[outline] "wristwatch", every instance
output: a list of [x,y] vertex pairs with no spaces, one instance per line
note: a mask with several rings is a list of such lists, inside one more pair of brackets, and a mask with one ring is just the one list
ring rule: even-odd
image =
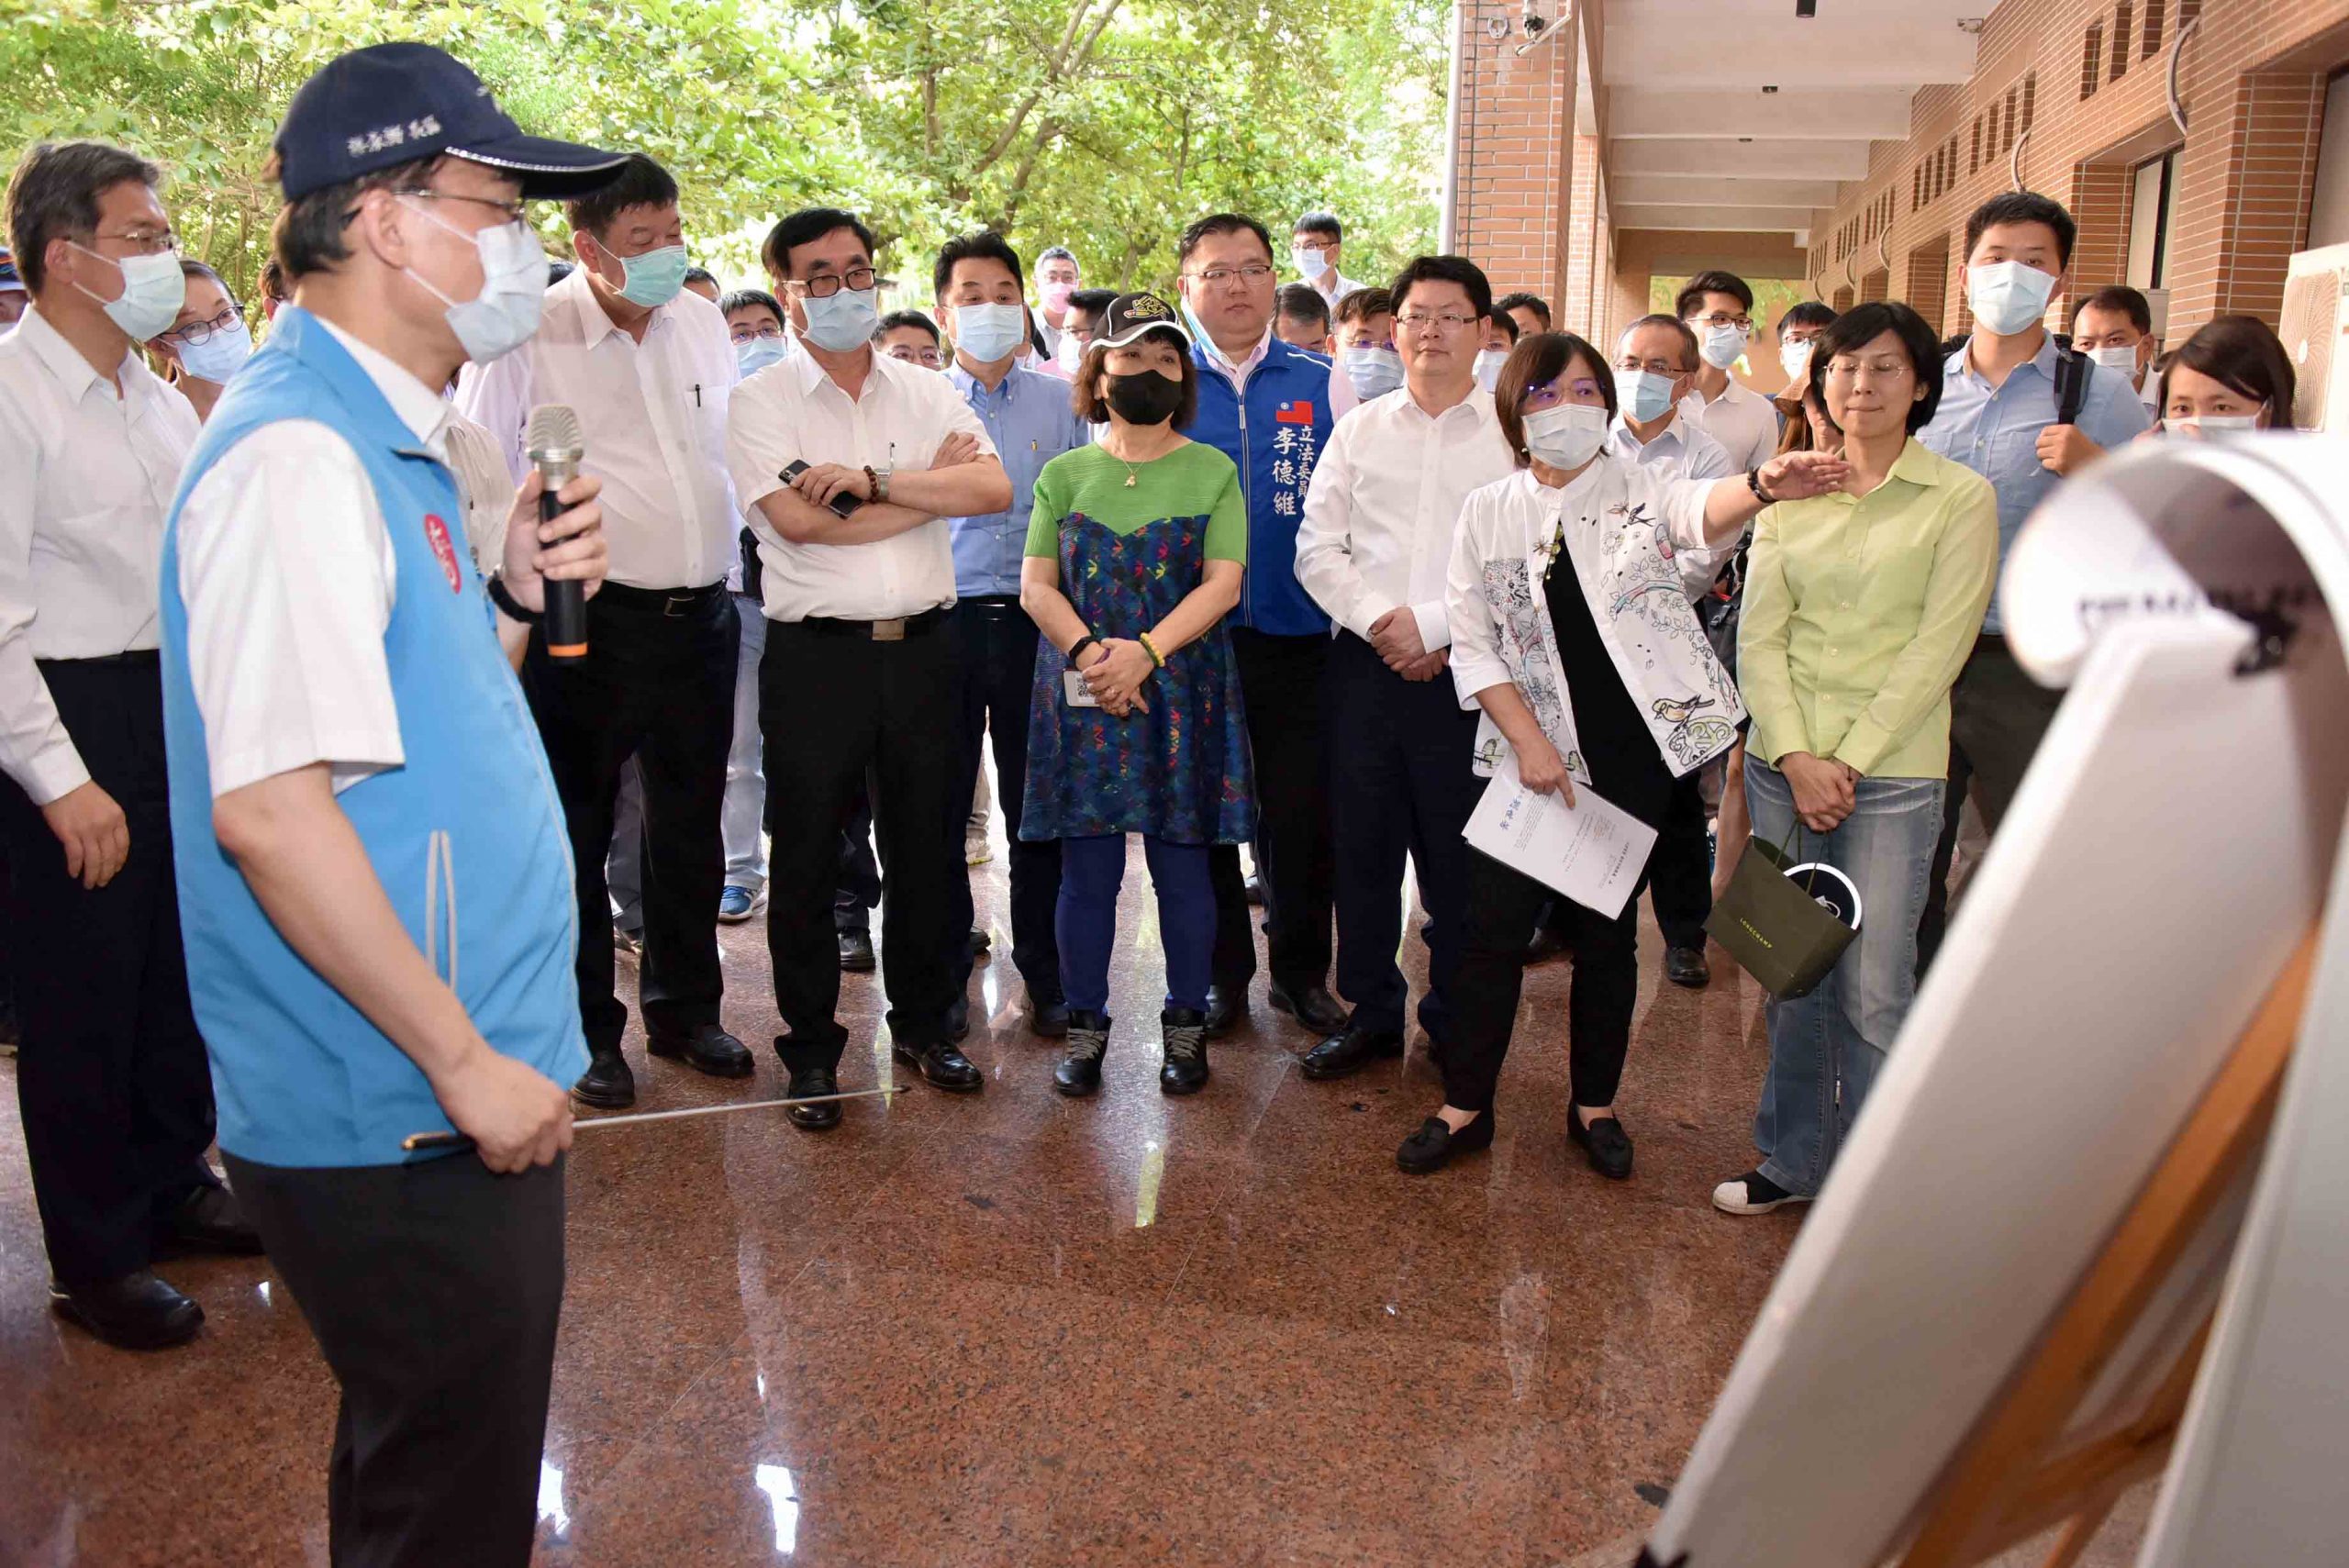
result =
[[486,592],[494,605],[508,617],[525,625],[535,626],[543,620],[543,612],[529,610],[514,597],[504,583],[502,571],[492,573],[485,581]]

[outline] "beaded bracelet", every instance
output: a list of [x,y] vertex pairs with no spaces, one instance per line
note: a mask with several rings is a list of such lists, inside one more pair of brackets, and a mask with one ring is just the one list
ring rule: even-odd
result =
[[1150,656],[1155,668],[1162,670],[1165,667],[1165,660],[1148,633],[1139,633],[1137,639]]

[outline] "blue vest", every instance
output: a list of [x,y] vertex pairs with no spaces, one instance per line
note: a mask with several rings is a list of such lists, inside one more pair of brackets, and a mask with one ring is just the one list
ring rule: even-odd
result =
[[1276,635],[1327,635],[1330,621],[1299,583],[1295,574],[1296,539],[1313,469],[1334,428],[1329,391],[1331,370],[1328,361],[1292,347],[1275,336],[1267,345],[1265,357],[1248,379],[1243,398],[1204,348],[1195,343],[1192,353],[1198,369],[1197,417],[1184,434],[1224,450],[1240,470],[1249,517],[1248,557],[1241,600],[1233,624]]
[[266,424],[296,418],[325,424],[349,440],[363,465],[386,526],[395,562],[395,604],[383,639],[406,761],[347,787],[338,797],[409,938],[456,993],[489,1046],[568,1085],[586,1063],[573,964],[577,938],[573,865],[563,820],[541,743],[495,630],[494,614],[464,546],[462,506],[450,471],[424,450],[350,352],[311,315],[282,309],[268,343],[237,373],[191,453],[167,527],[161,564],[163,693],[179,892],[191,998],[210,1054],[222,1149],[252,1162],[296,1168],[401,1163],[405,1135],[451,1127],[420,1069],[287,945],[215,836],[205,725],[192,690],[178,559],[181,508],[204,474],[238,441]]

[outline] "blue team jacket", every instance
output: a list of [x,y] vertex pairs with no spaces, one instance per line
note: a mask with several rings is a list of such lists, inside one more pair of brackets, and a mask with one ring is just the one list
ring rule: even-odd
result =
[[1250,528],[1243,595],[1231,623],[1278,636],[1327,635],[1330,622],[1295,577],[1295,543],[1313,469],[1334,425],[1328,398],[1331,368],[1329,361],[1292,347],[1274,336],[1242,397],[1203,346],[1195,343],[1193,352],[1199,372],[1197,417],[1185,434],[1222,450],[1238,466],[1249,511]]

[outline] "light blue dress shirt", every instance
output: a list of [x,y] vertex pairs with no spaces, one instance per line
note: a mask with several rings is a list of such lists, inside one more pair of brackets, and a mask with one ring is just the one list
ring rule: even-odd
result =
[[987,431],[1013,486],[1012,506],[1004,513],[949,518],[958,599],[1018,594],[1031,508],[1033,484],[1045,463],[1061,453],[1090,443],[1093,430],[1073,411],[1071,383],[1015,364],[993,391],[957,364],[947,374]]
[[[2058,349],[2051,335],[2031,361],[2016,367],[1997,389],[1969,368],[1965,344],[1945,360],[1943,395],[1933,417],[1916,436],[1929,450],[1975,471],[1992,483],[1997,497],[2001,565],[2025,518],[2060,480],[2037,456],[2038,437],[2057,419],[2054,383]],[[2148,412],[2127,377],[2092,366],[2076,426],[2088,439],[2108,450],[2119,448],[2150,427]],[[1994,634],[2002,631],[2001,605],[1995,595],[1982,629]]]

